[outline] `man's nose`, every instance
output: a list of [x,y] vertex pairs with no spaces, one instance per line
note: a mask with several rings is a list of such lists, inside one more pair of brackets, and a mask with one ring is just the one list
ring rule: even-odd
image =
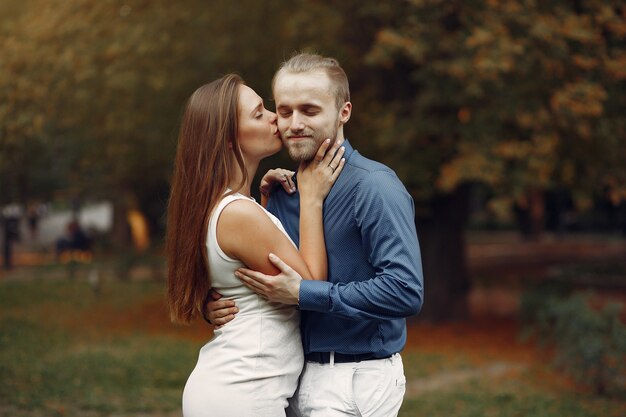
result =
[[299,131],[304,129],[304,124],[302,120],[298,114],[294,113],[291,120],[290,129],[293,131]]

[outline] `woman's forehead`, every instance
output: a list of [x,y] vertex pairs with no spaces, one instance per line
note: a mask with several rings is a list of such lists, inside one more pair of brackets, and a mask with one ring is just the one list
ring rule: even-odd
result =
[[261,98],[253,89],[246,85],[242,84],[239,89],[239,100],[240,108],[245,111],[246,110],[252,110],[256,108],[259,104],[263,102]]

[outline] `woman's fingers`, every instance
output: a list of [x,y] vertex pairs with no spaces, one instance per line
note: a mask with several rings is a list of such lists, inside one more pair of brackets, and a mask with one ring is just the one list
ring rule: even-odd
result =
[[281,175],[282,176],[281,181],[281,183],[286,192],[291,193],[295,192],[296,188],[292,178],[295,172],[287,170],[281,170],[283,171]]
[[335,156],[342,142],[338,141],[340,140],[335,140],[335,141],[332,146],[325,154],[321,162],[321,164],[325,166],[330,165],[331,162]]
[[314,159],[318,164],[322,162],[324,159],[327,152],[326,152],[330,144],[330,139],[326,139],[320,146],[318,150]]
[[313,161],[309,163],[302,161],[298,169],[298,186],[300,192],[309,193],[324,197],[328,194],[329,189],[338,177],[344,167],[345,161],[344,157],[346,147],[342,146],[344,140],[335,141],[331,146],[328,138],[320,147]]
[[345,152],[345,147],[342,146],[334,155],[331,161],[329,162],[329,166],[335,171],[339,165],[341,160],[343,159],[343,156]]
[[264,195],[269,195],[274,187],[279,184],[283,187],[285,191],[291,194],[296,190],[296,188],[292,178],[295,172],[286,169],[278,168],[269,170],[267,172],[263,177],[260,184],[259,191]]
[[338,165],[333,171],[333,172],[331,176],[331,180],[334,182],[337,178],[341,172],[345,164],[345,158],[341,158]]

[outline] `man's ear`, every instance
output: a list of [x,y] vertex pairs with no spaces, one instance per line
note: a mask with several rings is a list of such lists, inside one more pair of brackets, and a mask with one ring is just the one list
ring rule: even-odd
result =
[[341,109],[340,108],[339,119],[341,125],[347,123],[350,118],[351,114],[352,106],[351,102],[345,102]]

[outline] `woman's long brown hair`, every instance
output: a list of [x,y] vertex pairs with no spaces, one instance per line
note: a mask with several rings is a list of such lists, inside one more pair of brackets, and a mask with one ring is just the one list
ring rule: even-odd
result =
[[168,209],[166,246],[168,259],[168,280],[167,297],[171,321],[188,325],[202,310],[204,301],[211,287],[211,281],[205,244],[210,213],[222,197],[228,186],[235,163],[242,174],[242,185],[247,177],[244,163],[238,144],[238,121],[239,87],[244,81],[237,75],[229,74],[197,89],[187,102],[178,138],[178,144]]

